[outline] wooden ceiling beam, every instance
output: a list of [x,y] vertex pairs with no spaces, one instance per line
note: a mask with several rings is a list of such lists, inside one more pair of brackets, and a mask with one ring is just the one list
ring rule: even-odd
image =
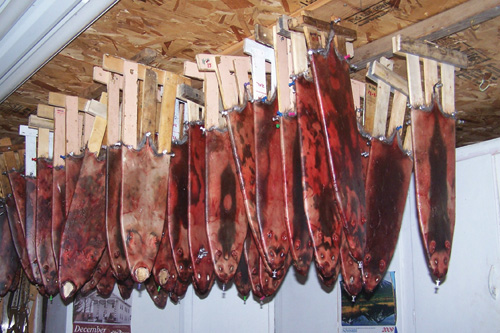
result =
[[419,40],[433,41],[452,34],[494,18],[500,15],[500,6],[497,0],[470,0],[462,4],[407,27],[362,46],[356,49],[352,64],[353,70],[360,70],[365,68],[367,64],[383,56],[390,58],[393,56],[392,47],[392,37],[399,35]]

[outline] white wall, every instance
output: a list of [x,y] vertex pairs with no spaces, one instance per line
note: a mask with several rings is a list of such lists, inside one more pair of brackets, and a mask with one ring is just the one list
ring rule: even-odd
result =
[[[455,233],[448,275],[436,293],[434,282],[429,273],[419,232],[416,214],[413,181],[410,187],[402,228],[396,251],[389,270],[396,271],[397,314],[398,332],[500,332],[500,236],[499,232],[500,202],[498,198],[500,178],[500,139],[457,149],[456,205],[457,209]],[[146,291],[133,293],[132,332],[341,332],[340,321],[340,289],[337,283],[333,289],[325,290],[318,281],[314,267],[312,266],[307,279],[296,277],[294,271],[290,270],[274,300],[262,307],[252,299],[244,303],[238,296],[234,286],[228,289],[224,299],[220,287],[215,286],[207,298],[201,300],[190,288],[185,298],[177,305],[169,303],[165,310],[158,310],[149,298]],[[66,323],[67,332],[71,332],[71,306],[68,306]],[[66,315],[59,311],[59,317]]]

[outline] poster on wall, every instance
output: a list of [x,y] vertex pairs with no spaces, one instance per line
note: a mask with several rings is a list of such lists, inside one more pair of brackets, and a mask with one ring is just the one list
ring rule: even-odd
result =
[[375,333],[390,332],[397,332],[396,323],[397,316],[396,311],[396,292],[395,275],[393,271],[387,273],[374,292],[370,294],[363,291],[356,297],[354,303],[352,298],[341,286],[342,292],[341,301],[342,329],[341,331],[347,333],[358,333],[371,332]]
[[131,299],[124,300],[114,292],[107,298],[103,298],[97,294],[96,289],[85,296],[77,295],[74,302],[73,311],[73,333],[131,333]]

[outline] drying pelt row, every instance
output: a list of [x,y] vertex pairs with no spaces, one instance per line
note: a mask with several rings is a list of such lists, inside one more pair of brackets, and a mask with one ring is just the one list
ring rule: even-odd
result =
[[[280,114],[276,101],[250,100],[242,107],[224,112],[228,129],[206,128],[200,123],[189,123],[184,141],[173,144],[171,154],[157,154],[148,135],[138,150],[118,144],[103,149],[98,157],[87,149],[82,156],[67,156],[64,168],[52,167],[50,160],[37,160],[37,178],[32,178],[14,170],[8,173],[13,192],[0,211],[2,233],[0,274],[3,294],[12,288],[20,264],[29,280],[45,295],[60,294],[64,300],[96,288],[101,295],[109,295],[116,282],[124,298],[128,297],[135,283],[145,283],[156,305],[164,307],[168,296],[181,298],[190,283],[199,294],[207,294],[217,278],[224,286],[233,280],[241,295],[246,296],[251,292],[258,298],[273,296],[291,265],[299,274],[306,275],[313,261],[323,284],[332,285],[342,274],[342,286],[353,297],[363,290],[372,292],[385,275],[396,247],[413,166],[412,154],[402,150],[398,133],[388,139],[368,138],[358,131],[347,62],[336,54],[333,44],[328,52],[315,52],[310,56],[312,78],[298,76],[295,80],[296,110]],[[422,172],[417,184],[423,236],[434,276],[439,279],[445,277],[450,253],[454,222],[454,185],[449,166],[454,159],[453,122],[442,116],[436,98],[430,110],[414,110],[413,131],[415,167]]]

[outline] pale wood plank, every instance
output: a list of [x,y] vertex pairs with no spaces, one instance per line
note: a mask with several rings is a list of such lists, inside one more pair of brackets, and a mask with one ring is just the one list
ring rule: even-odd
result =
[[289,84],[291,81],[289,74],[289,66],[293,65],[289,63],[289,52],[288,45],[289,39],[282,36],[277,33],[277,28],[275,25],[273,28],[274,44],[274,49],[276,62],[278,103],[279,109],[283,113],[293,108],[290,97],[290,89]]
[[401,35],[396,35],[396,47],[392,49],[394,53],[403,54],[410,54],[437,61],[437,62],[452,65],[461,68],[466,68],[468,63],[466,54],[456,50],[445,48],[437,47],[424,42],[409,38]]
[[308,70],[307,47],[305,38],[303,34],[295,32],[291,32],[291,40],[293,59],[293,64],[294,74],[297,75],[304,72]]
[[38,137],[37,154],[37,158],[48,158],[49,156],[49,129],[45,128],[39,128],[38,131]]
[[375,117],[376,104],[377,94],[377,85],[367,82],[365,92],[365,108],[363,125],[364,129],[367,133],[372,133],[374,125]]
[[224,108],[226,110],[238,105],[238,90],[235,75],[231,73],[234,72],[234,67],[233,62],[231,58],[227,56],[216,56],[215,59],[215,64],[216,74],[223,103]]
[[107,144],[110,145],[117,143],[121,140],[120,123],[121,116],[120,113],[120,85],[123,85],[123,78],[120,74],[113,74],[108,77],[107,87],[108,95],[108,105],[107,109],[108,111],[106,137]]
[[65,160],[61,156],[66,156],[66,149],[65,138],[66,132],[65,127],[66,123],[65,121],[66,117],[65,114],[66,112],[64,108],[56,107],[54,110],[54,154],[53,152],[54,158],[54,167],[65,167]]
[[105,118],[97,116],[96,115],[95,119],[90,137],[88,143],[88,148],[89,152],[96,153],[94,154],[99,155],[100,149],[102,144],[102,140],[103,140],[107,122]]
[[394,95],[393,101],[387,134],[388,138],[397,130],[402,138],[402,128],[404,124],[404,118],[407,106],[408,97],[399,91],[395,90]]
[[157,89],[158,85],[157,78],[157,74],[153,71],[147,68],[143,87],[142,96],[142,111],[141,116],[139,119],[139,138],[141,141],[144,136],[147,132],[154,134],[156,130],[156,119]]
[[66,152],[69,153],[79,154],[81,146],[81,131],[79,131],[78,120],[78,97],[74,96],[65,96],[66,102],[65,101],[66,110]]
[[52,119],[53,119],[53,117],[54,107],[49,105],[43,104],[38,104],[37,107],[37,116],[41,118]]
[[429,106],[432,102],[433,89],[435,84],[438,83],[438,65],[437,61],[429,59],[423,58],[424,83],[424,87],[425,103]]
[[414,107],[418,107],[424,104],[424,98],[422,90],[421,77],[419,58],[418,56],[407,54],[406,57],[407,71],[409,86],[409,92],[410,104]]
[[171,148],[173,128],[173,123],[175,111],[175,102],[177,90],[177,81],[175,77],[172,76],[175,74],[169,73],[170,77],[165,76],[163,83],[163,94],[162,98],[160,115],[159,128],[158,146],[159,151],[164,151],[171,152]]
[[37,115],[30,115],[28,118],[28,126],[34,128],[43,128],[53,130],[54,128],[54,121],[50,119],[38,117]]
[[442,101],[443,109],[444,113],[451,114],[455,113],[455,67],[451,65],[445,64],[441,64],[441,80],[443,85],[442,90]]
[[[376,103],[373,128],[371,134],[374,136],[385,136],[386,132],[386,128],[388,111],[390,96],[391,86],[381,80],[379,80],[377,84],[377,92]],[[389,70],[392,71],[394,62],[383,57],[380,60],[381,64]]]
[[122,121],[121,136],[124,144],[132,146],[136,148],[138,143],[137,140],[137,114],[138,92],[138,64],[130,61],[125,60],[123,63],[123,77],[124,79]]
[[[48,104],[52,106],[62,107],[66,107],[66,99],[67,95],[60,93],[53,92],[49,92]],[[85,106],[88,101],[88,99],[77,97],[77,108],[80,112],[85,110]]]
[[88,141],[89,142],[91,136],[94,123],[96,116],[92,115],[88,113],[84,113],[84,118],[83,120],[84,126],[83,141],[85,145]]
[[235,69],[236,84],[238,89],[239,103],[243,104],[245,100],[247,91],[246,92],[245,84],[250,84],[249,74],[251,71],[251,65],[249,59],[245,57],[246,58],[234,59],[233,61],[234,71]]
[[219,123],[219,98],[220,98],[216,75],[215,73],[206,73],[204,83],[204,89],[206,105],[205,114],[205,127],[207,128],[218,127]]

